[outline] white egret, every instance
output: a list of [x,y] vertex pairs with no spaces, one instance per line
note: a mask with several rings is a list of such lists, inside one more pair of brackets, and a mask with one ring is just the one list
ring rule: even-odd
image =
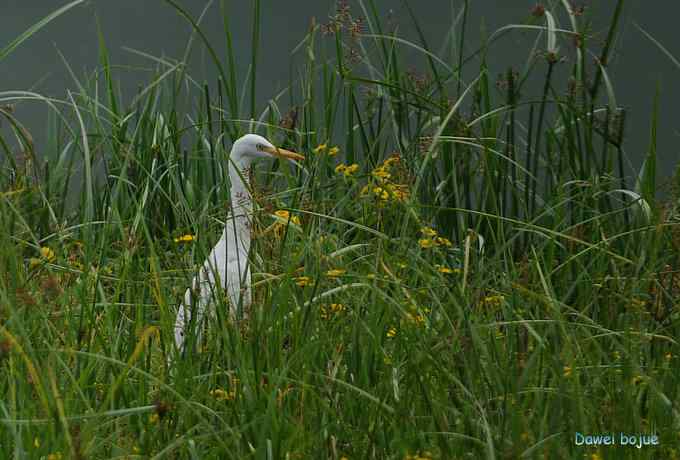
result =
[[[220,290],[219,286],[226,292],[230,305],[230,317],[235,319],[240,305],[245,315],[251,302],[250,275],[248,260],[251,238],[251,217],[254,210],[248,184],[249,169],[253,161],[260,158],[277,157],[292,160],[304,160],[304,156],[290,151],[278,148],[262,136],[249,134],[238,139],[233,145],[228,164],[231,187],[231,213],[227,218],[223,233],[192,282],[192,286],[186,291],[183,302],[178,309],[175,326],[175,341],[179,351],[183,350],[185,340],[190,328],[200,331],[206,308]],[[197,316],[192,323],[192,314]]]

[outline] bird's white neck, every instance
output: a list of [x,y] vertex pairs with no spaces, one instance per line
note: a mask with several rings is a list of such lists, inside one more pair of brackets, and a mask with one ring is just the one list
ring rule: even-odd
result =
[[231,209],[235,218],[249,217],[252,213],[252,198],[249,189],[249,171],[240,164],[229,161],[229,174],[231,185]]

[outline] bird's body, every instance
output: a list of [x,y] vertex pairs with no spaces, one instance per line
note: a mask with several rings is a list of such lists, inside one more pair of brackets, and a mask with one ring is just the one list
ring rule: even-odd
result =
[[[251,221],[253,210],[252,198],[249,190],[248,179],[249,168],[254,159],[272,156],[299,160],[305,158],[298,154],[274,147],[271,143],[261,136],[250,134],[237,140],[232,149],[229,162],[229,173],[231,185],[231,202],[230,211],[221,237],[203,264],[199,272],[194,278],[191,286],[186,292],[182,303],[179,307],[175,327],[175,341],[178,349],[182,352],[189,327],[199,332],[207,308],[220,292],[226,292],[230,305],[229,315],[233,319],[247,315],[251,301],[249,255],[251,239]],[[197,317],[192,321],[194,313]]]

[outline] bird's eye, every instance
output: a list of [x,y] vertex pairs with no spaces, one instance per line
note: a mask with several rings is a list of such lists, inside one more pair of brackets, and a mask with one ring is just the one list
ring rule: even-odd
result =
[[258,151],[263,151],[265,150],[265,146],[262,144],[257,144],[256,147]]

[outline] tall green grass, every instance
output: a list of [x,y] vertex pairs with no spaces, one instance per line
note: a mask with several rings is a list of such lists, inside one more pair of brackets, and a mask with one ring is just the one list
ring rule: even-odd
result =
[[[229,2],[209,3],[203,13],[223,15],[225,57],[178,1],[164,1],[192,26],[193,35],[181,60],[166,59],[131,50],[156,65],[156,73],[136,95],[120,95],[104,38],[99,34],[100,69],[87,78],[74,77],[68,99],[58,100],[26,91],[0,91],[2,171],[0,178],[0,370],[0,447],[15,458],[450,458],[676,458],[680,417],[677,410],[678,261],[675,209],[655,200],[656,115],[644,168],[635,182],[626,177],[623,138],[628,129],[608,73],[608,58],[621,26],[623,0],[615,2],[604,46],[594,44],[590,19],[572,12],[569,2],[555,2],[489,35],[480,49],[468,52],[471,1],[456,4],[445,48],[438,54],[427,40],[414,5],[404,3],[417,38],[408,42],[391,27],[372,0],[338,4],[327,24],[313,23],[291,57],[291,81],[286,90],[259,106],[258,81],[262,4],[253,1],[252,49],[248,76],[236,76]],[[227,156],[232,140],[251,130],[308,156],[301,170],[281,163],[262,164],[253,185],[257,203],[252,260],[255,301],[247,327],[228,323],[225,300],[219,298],[204,341],[169,367],[167,357],[175,355],[172,330],[177,303],[220,231],[228,210]],[[489,69],[496,43],[518,33],[536,37],[525,62],[494,80]],[[661,445],[639,449],[578,447],[574,433],[657,433]],[[38,147],[10,105],[38,100],[49,108],[48,144]],[[207,50],[215,69],[215,81],[195,81],[185,63],[200,48]],[[80,2],[73,2],[41,21],[0,52],[0,61],[50,22]],[[424,65],[413,72],[403,55],[416,49]],[[275,216],[276,211],[288,210],[290,220]],[[338,165],[359,167],[344,174]]]

